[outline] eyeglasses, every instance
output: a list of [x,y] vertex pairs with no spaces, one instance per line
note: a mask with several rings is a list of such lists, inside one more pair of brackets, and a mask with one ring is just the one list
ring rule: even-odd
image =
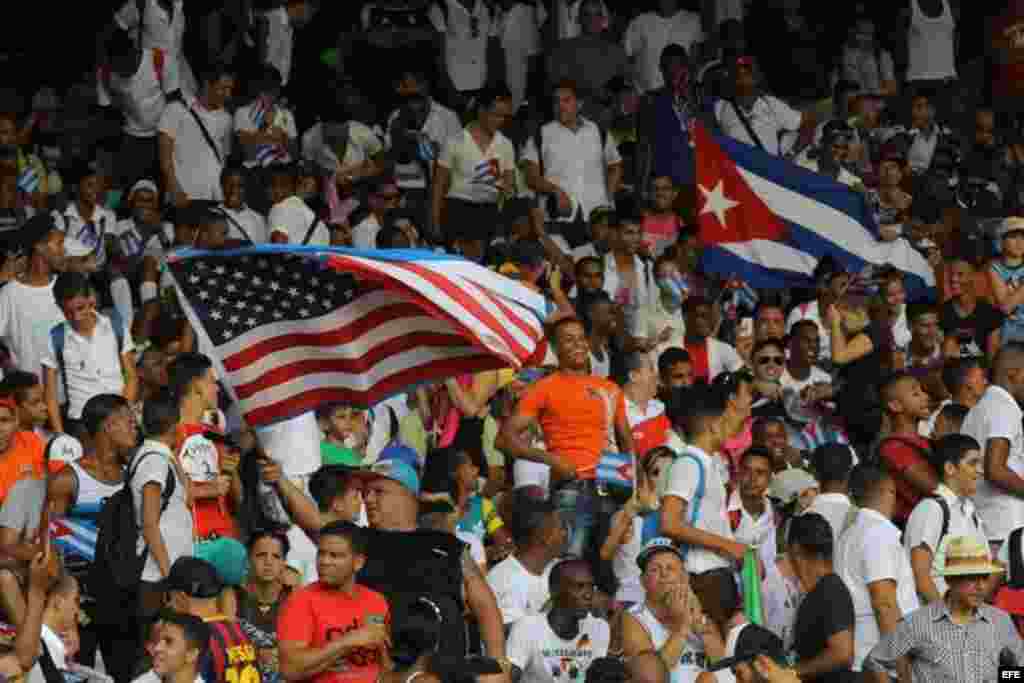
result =
[[785,360],[783,356],[763,356],[757,359],[757,363],[760,365],[774,364],[775,365],[782,365]]

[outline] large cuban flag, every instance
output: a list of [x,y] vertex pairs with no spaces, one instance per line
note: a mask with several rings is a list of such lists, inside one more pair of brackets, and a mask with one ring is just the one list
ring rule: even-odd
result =
[[812,172],[732,138],[713,134],[699,123],[694,130],[698,192],[697,203],[699,234],[705,249],[703,265],[706,272],[741,278],[755,288],[780,289],[811,286],[811,276],[819,259],[828,253],[849,272],[861,272],[868,266],[892,265],[905,273],[908,296],[918,299],[935,285],[934,272],[925,259],[904,239],[884,243],[877,239],[874,217],[863,195],[824,176]]

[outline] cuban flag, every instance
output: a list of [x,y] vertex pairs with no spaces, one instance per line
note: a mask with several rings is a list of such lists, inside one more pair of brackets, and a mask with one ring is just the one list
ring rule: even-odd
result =
[[705,246],[703,265],[706,272],[739,278],[758,289],[781,289],[812,286],[811,276],[819,259],[828,253],[849,272],[861,272],[868,266],[889,264],[906,273],[906,288],[910,299],[920,298],[935,286],[934,272],[923,256],[904,239],[886,243],[879,241],[873,215],[863,196],[850,188],[737,140],[712,134],[703,124],[696,124],[693,132],[696,150],[697,205],[700,240]]
[[795,435],[796,448],[810,453],[820,446],[830,443],[849,444],[848,438],[843,430],[819,420],[811,422],[802,430]]
[[632,457],[628,454],[605,452],[602,456],[597,467],[597,481],[607,486],[630,489],[634,488],[634,466]]

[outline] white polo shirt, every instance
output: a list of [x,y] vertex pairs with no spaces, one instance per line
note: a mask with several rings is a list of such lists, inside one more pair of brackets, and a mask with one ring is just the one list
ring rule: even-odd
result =
[[[970,409],[961,427],[961,433],[973,437],[980,444],[983,457],[990,439],[1003,438],[1009,442],[1009,456],[1006,465],[1020,476],[1024,476],[1024,430],[1022,426],[1022,412],[1015,399],[1002,387],[990,384],[978,403]],[[974,498],[981,519],[991,541],[1003,541],[1013,529],[1024,526],[1024,499],[1014,496],[982,479],[978,484],[978,490]]]
[[975,505],[969,498],[960,498],[944,484],[939,484],[934,495],[943,497],[949,509],[948,529],[945,536],[940,539],[942,532],[943,513],[940,504],[931,497],[923,498],[914,508],[908,520],[904,537],[904,542],[908,555],[914,549],[922,545],[926,545],[933,555],[931,576],[940,595],[944,594],[947,588],[946,580],[938,574],[945,567],[945,548],[949,539],[961,536],[971,536],[987,547],[988,541],[985,531],[976,522]]
[[429,17],[434,29],[445,35],[445,55],[448,74],[457,91],[477,90],[484,86],[487,76],[487,40],[492,37],[497,37],[499,28],[487,3],[482,0],[477,0],[472,11],[468,11],[458,0],[437,0],[445,3],[447,17],[435,1],[430,8]]
[[898,606],[903,617],[920,607],[909,557],[901,542],[899,529],[888,519],[873,509],[861,508],[854,523],[841,537],[834,556],[835,571],[846,584],[852,596],[855,613],[854,636],[855,651],[852,669],[859,672],[865,658],[880,639],[880,633],[868,588],[869,584],[885,580],[895,580]]
[[[778,156],[784,150],[780,149],[779,137],[781,133],[799,130],[802,119],[802,114],[777,98],[767,95],[757,97],[750,112],[744,112],[751,126],[767,152]],[[719,100],[715,105],[715,117],[725,134],[749,145],[756,146],[733,106],[724,100]]]
[[633,19],[627,27],[623,40],[623,47],[627,55],[635,60],[635,73],[637,84],[642,93],[655,90],[664,85],[660,67],[660,56],[665,47],[670,44],[681,44],[691,56],[694,45],[704,39],[700,14],[681,9],[668,19],[655,12],[646,12]]
[[[222,109],[214,111],[205,108],[193,97],[185,103],[176,101],[169,104],[164,111],[159,123],[159,132],[169,137],[173,142],[174,171],[177,181],[189,198],[195,200],[223,200],[219,176],[231,149],[232,121],[231,115]],[[219,153],[219,159],[205,138],[195,118],[190,112],[190,107],[204,124]]]
[[288,244],[302,244],[315,219],[317,223],[309,239],[305,244],[319,246],[328,246],[330,242],[330,233],[328,228],[305,203],[300,197],[294,195],[286,198],[272,207],[268,216],[268,236],[278,233],[285,235],[288,239]]
[[[92,337],[86,337],[74,330],[70,325],[66,324],[63,356],[67,383],[65,390],[68,402],[68,415],[73,419],[79,419],[85,404],[92,397],[101,394],[123,394],[125,383],[121,363],[121,356],[134,350],[130,330],[126,324],[123,336],[123,343],[119,349],[111,318],[97,313],[97,322]],[[57,370],[60,377],[60,370],[52,337],[48,341],[45,353],[41,359],[41,366]]]
[[[691,454],[700,460],[704,475],[705,491],[698,507],[695,528],[732,540],[734,536],[731,529],[727,513],[727,496],[725,483],[728,479],[727,465],[722,457],[711,456],[695,446],[689,445],[679,451],[681,456],[675,460],[669,471],[664,497],[677,497],[687,503],[687,518],[683,523],[688,525],[697,492],[700,468],[690,457],[681,457],[685,454]],[[686,570],[693,575],[717,569],[734,567],[731,559],[699,546],[689,547],[686,558]]]
[[110,78],[111,92],[112,98],[125,117],[123,132],[128,136],[148,138],[156,136],[160,118],[167,105],[164,86],[169,57],[165,55],[160,63],[156,61],[154,49],[143,50],[139,68],[134,75],[126,77],[113,73]]
[[443,147],[437,164],[450,170],[450,185],[447,197],[478,203],[496,203],[498,199],[497,181],[508,171],[514,170],[515,162],[515,150],[511,142],[501,132],[496,132],[486,150],[482,151],[468,130],[464,129],[456,136],[448,139]]
[[573,215],[558,220],[568,221],[575,220],[578,211],[582,211],[582,216],[585,220],[595,207],[613,205],[607,189],[607,166],[623,162],[612,135],[607,135],[603,149],[601,143],[601,132],[597,125],[584,117],[578,117],[579,124],[574,132],[556,120],[542,126],[539,133],[543,163],[541,164],[534,135],[529,137],[523,151],[523,159],[540,164],[543,168],[545,178],[557,185],[573,199]]

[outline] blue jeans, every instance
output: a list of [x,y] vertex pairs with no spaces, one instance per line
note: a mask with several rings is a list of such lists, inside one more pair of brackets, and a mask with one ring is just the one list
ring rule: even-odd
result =
[[595,481],[576,481],[568,483],[552,492],[552,501],[567,527],[568,536],[566,554],[576,557],[586,557],[593,543],[602,532],[607,533],[611,517],[617,506],[611,498],[600,494]]

